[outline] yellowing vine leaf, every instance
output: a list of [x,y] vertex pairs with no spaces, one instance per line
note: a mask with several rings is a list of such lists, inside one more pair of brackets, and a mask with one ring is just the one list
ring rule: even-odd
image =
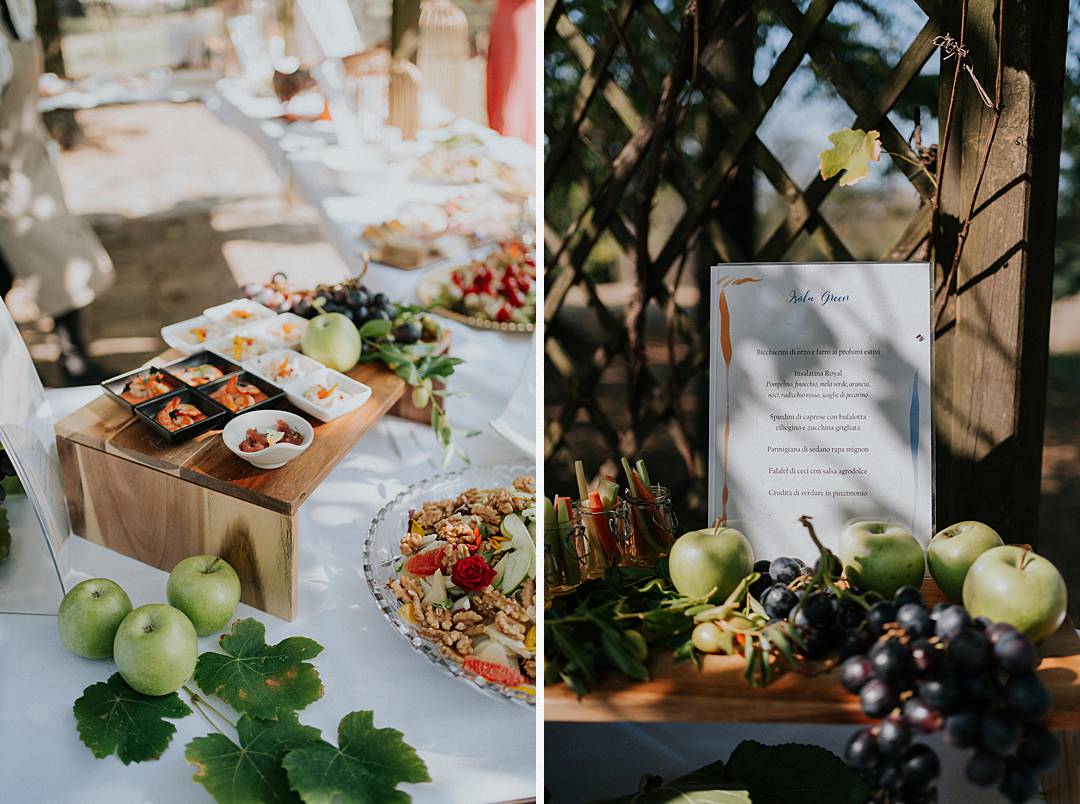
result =
[[843,172],[839,182],[841,186],[853,185],[868,175],[870,161],[879,161],[881,153],[880,133],[874,129],[868,132],[858,129],[845,128],[829,134],[828,138],[834,147],[819,153],[820,175],[825,180]]

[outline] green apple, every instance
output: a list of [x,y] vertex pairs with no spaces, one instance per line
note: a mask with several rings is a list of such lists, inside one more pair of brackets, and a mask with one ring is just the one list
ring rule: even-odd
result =
[[752,547],[744,535],[734,528],[718,527],[687,532],[674,542],[668,557],[668,567],[673,584],[680,594],[689,597],[702,597],[715,588],[714,600],[724,600],[743,579],[752,572],[754,561]]
[[121,623],[132,610],[132,604],[126,592],[113,581],[103,578],[95,578],[80,582],[65,595],[58,610],[58,627],[60,639],[65,648],[78,656],[94,659],[112,657],[114,637]]
[[847,579],[860,588],[874,591],[890,599],[898,588],[906,585],[921,586],[925,572],[925,560],[921,544],[903,527],[893,523],[878,521],[858,521],[845,528],[840,537],[839,554]]
[[964,580],[971,565],[980,555],[990,549],[1005,544],[999,534],[989,526],[977,521],[963,521],[943,529],[932,538],[927,549],[927,561],[931,575],[949,600],[960,604],[962,597]]
[[301,344],[303,353],[326,366],[341,372],[348,372],[356,366],[361,354],[361,339],[357,328],[348,317],[340,313],[325,313],[312,318],[307,325]]
[[1066,584],[1061,574],[1050,561],[1021,546],[1003,545],[986,551],[976,559],[969,569],[963,588],[963,604],[972,617],[984,616],[993,621],[1009,623],[1034,640],[1041,641],[1054,633],[1064,620],[1067,602]]
[[222,558],[212,555],[196,555],[183,560],[175,566],[169,576],[167,587],[167,599],[170,605],[184,613],[191,622],[199,636],[205,636],[222,630],[233,615],[239,602],[241,594],[240,580],[234,569]]
[[198,652],[197,636],[193,625],[181,611],[167,604],[151,604],[137,607],[123,620],[116,634],[113,651],[116,665],[123,678],[133,689],[146,695],[161,696],[175,691],[188,681],[194,670]]

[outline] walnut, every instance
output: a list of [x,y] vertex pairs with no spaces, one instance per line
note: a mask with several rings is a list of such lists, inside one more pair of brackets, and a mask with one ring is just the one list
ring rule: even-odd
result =
[[436,531],[438,538],[453,545],[459,544],[466,541],[471,542],[475,538],[472,524],[458,517],[452,517],[441,520],[436,526]]
[[443,557],[444,575],[449,577],[454,566],[458,560],[470,554],[469,545],[462,543],[461,544],[453,545],[447,550]]
[[521,605],[527,609],[531,607],[535,604],[535,595],[536,583],[534,579],[529,578],[524,581],[521,587]]
[[455,509],[460,508],[465,508],[480,501],[483,495],[481,491],[475,488],[470,488],[459,494],[455,501]]
[[503,517],[497,510],[484,504],[478,504],[471,507],[471,514],[490,526],[497,527],[501,524]]
[[520,640],[524,640],[526,633],[526,628],[524,624],[513,619],[504,611],[498,611],[495,615],[495,624],[500,632],[513,639]]
[[[520,623],[529,623],[531,619],[525,608],[493,587],[488,587],[482,591],[473,595],[471,599],[473,609],[488,618],[495,620],[497,626],[499,626],[498,614],[504,614],[506,618],[506,624],[509,629],[511,620]],[[513,636],[506,628],[500,627],[500,631],[508,635]],[[517,638],[523,639],[526,631],[522,630]]]
[[522,663],[525,674],[529,678],[535,680],[536,676],[536,659],[528,659]]
[[451,515],[457,506],[453,500],[447,500],[429,501],[424,503],[421,510],[414,515],[414,520],[426,531],[430,532],[437,523]]
[[421,636],[440,645],[446,654],[461,657],[470,655],[472,651],[472,637],[483,632],[483,617],[476,613],[466,610],[452,612],[444,608],[427,605],[422,607],[418,630]]
[[400,540],[400,550],[403,555],[411,555],[418,551],[425,536],[424,534],[409,533]]
[[531,494],[535,494],[535,477],[528,475],[523,475],[514,479],[513,486],[516,490]]
[[423,596],[423,591],[417,578],[410,575],[402,575],[401,577],[389,582],[389,587],[397,599],[406,604],[420,600]]

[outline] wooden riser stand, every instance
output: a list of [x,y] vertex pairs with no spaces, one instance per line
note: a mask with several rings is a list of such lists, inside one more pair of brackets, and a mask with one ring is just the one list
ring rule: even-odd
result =
[[[168,572],[182,559],[193,554],[220,554],[241,576],[242,602],[289,621],[295,617],[298,608],[299,508],[318,485],[379,419],[390,413],[427,423],[431,410],[416,410],[406,394],[406,383],[381,364],[361,364],[349,374],[372,388],[372,397],[362,408],[326,424],[314,420],[315,441],[308,450],[278,470],[259,470],[230,453],[216,429],[179,445],[169,445],[109,398],[100,397],[56,424],[62,479],[75,534]],[[152,362],[155,366],[179,356],[169,351]]]

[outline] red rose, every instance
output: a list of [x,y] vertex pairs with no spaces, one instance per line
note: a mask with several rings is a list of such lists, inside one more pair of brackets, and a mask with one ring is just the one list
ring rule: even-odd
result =
[[481,555],[471,555],[459,559],[453,566],[451,577],[453,582],[458,588],[468,591],[478,591],[488,586],[496,576],[496,571],[490,567]]

